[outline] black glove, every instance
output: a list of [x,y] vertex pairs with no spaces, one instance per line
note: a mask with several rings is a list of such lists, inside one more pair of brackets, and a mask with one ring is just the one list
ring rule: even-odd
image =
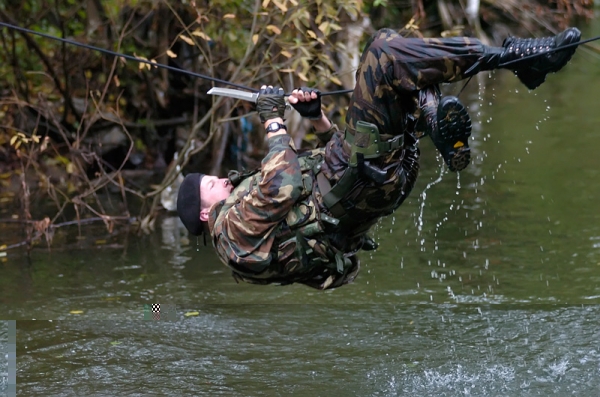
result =
[[319,90],[306,87],[301,87],[300,89],[303,93],[307,93],[311,94],[314,91],[317,95],[317,99],[306,102],[300,102],[300,101],[295,104],[291,104],[294,109],[299,112],[302,117],[307,118],[311,120],[318,120],[322,117],[321,106],[321,94]]
[[279,117],[283,119],[286,107],[283,88],[277,87],[267,87],[260,89],[256,104],[256,108],[262,123],[266,122],[267,120]]

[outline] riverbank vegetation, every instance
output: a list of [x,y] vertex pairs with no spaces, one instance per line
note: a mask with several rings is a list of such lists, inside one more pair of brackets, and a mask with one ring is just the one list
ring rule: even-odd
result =
[[[102,221],[111,233],[118,224],[134,224],[137,230],[152,230],[156,216],[165,209],[172,212],[180,174],[195,171],[224,175],[225,168],[255,168],[265,151],[264,136],[249,103],[205,94],[213,86],[222,86],[203,79],[115,57],[3,27],[0,36],[0,203],[11,210],[2,212],[0,223],[15,222],[24,225],[25,237],[0,240],[0,251],[42,240],[50,243],[55,230],[62,226]],[[509,34],[532,36],[553,33],[576,21],[593,18],[593,0],[466,1],[450,0],[231,0],[200,1],[118,0],[6,0],[0,7],[0,21],[103,48],[253,88],[266,83],[282,85],[288,92],[296,86],[315,86],[325,92],[351,88],[359,54],[368,36],[381,26],[416,31],[425,36],[470,35],[497,45]],[[341,124],[348,95],[326,96],[325,103],[330,117]],[[313,137],[305,131],[300,120],[291,115],[289,122],[297,144],[311,145]]]

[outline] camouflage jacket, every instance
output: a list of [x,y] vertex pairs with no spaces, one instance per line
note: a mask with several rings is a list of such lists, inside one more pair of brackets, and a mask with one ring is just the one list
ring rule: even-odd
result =
[[[320,289],[327,288],[335,278],[342,276],[344,272],[338,272],[338,265],[335,261],[336,250],[331,246],[320,219],[320,197],[314,182],[314,167],[323,161],[324,148],[315,149],[299,155],[289,135],[277,135],[268,139],[269,151],[262,161],[260,171],[244,180],[235,188],[227,199],[212,207],[208,222],[213,243],[220,258],[233,271],[234,277],[248,282],[266,284],[300,282]],[[335,134],[342,135],[334,124],[329,131],[317,135],[323,144]],[[352,267],[353,263],[346,261],[347,267]]]

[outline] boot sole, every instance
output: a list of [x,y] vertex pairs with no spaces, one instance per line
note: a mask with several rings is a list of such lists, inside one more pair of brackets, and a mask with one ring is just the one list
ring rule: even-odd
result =
[[471,119],[464,105],[454,96],[446,96],[439,103],[437,112],[438,128],[437,133],[432,133],[432,140],[444,159],[450,170],[454,172],[463,170],[469,165],[471,156],[468,141],[472,131]]

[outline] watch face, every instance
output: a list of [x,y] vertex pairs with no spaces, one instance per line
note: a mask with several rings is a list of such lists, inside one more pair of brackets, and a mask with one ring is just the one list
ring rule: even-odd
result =
[[285,128],[285,126],[277,122],[274,122],[270,124],[266,130],[268,132],[275,132],[283,128]]

